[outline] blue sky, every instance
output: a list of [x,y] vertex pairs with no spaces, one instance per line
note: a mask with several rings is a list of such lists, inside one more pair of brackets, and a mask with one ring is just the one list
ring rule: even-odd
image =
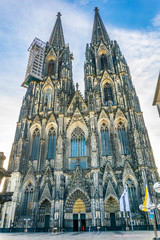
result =
[[64,33],[66,43],[70,43],[70,48],[74,55],[73,68],[73,78],[74,82],[78,82],[81,90],[84,91],[83,76],[83,69],[86,43],[90,43],[94,16],[94,9],[96,5],[100,10],[100,14],[105,25],[111,40],[117,40],[121,50],[127,61],[131,71],[132,79],[138,95],[151,142],[156,162],[160,170],[159,152],[160,146],[160,129],[159,125],[160,121],[157,110],[152,105],[154,94],[160,68],[160,0],[101,0],[97,1],[81,0],[72,0],[68,1],[62,0],[0,0],[0,107],[1,111],[0,122],[0,130],[1,134],[0,143],[0,151],[3,151],[8,161],[14,137],[16,125],[23,97],[26,90],[20,86],[24,79],[28,58],[28,54],[27,50],[34,38],[37,37],[44,41],[48,40],[55,22],[57,12],[62,12],[62,22]]
[[111,23],[122,28],[131,28],[133,29],[146,28],[151,24],[150,20],[156,16],[159,12],[160,6],[160,1],[158,0],[113,0],[95,1],[82,0],[78,1],[67,1],[70,2],[75,3],[80,6],[83,10],[87,12],[91,12],[94,7],[97,6],[101,9],[101,15],[103,19],[107,22]]

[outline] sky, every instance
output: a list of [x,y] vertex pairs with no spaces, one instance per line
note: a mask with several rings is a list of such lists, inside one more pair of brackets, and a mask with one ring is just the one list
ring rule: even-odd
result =
[[74,56],[73,67],[73,77],[74,83],[79,82],[79,88],[83,94],[84,88],[84,75],[83,70],[84,66],[86,42],[90,44],[94,17],[94,8],[98,7],[101,16],[111,40],[116,40],[129,66],[132,76],[132,80],[139,98],[141,107],[151,143],[155,160],[160,173],[160,119],[156,107],[152,106],[156,86],[160,69],[160,0],[99,0],[95,1],[85,0],[24,0],[0,0],[0,134],[0,151],[4,153],[6,157],[5,166],[6,168],[9,157],[14,137],[22,100],[27,90],[20,86],[24,80],[28,59],[29,52],[27,50],[36,36],[44,42],[49,40],[50,35],[56,20],[57,11],[62,13],[62,24],[66,44],[69,43],[70,49]]

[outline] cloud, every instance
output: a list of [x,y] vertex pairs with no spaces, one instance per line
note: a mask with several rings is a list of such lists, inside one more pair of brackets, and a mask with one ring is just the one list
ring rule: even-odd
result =
[[157,14],[151,21],[154,27],[160,27],[160,14]]
[[101,0],[101,2],[100,4],[100,1],[98,0],[76,0],[76,4],[82,6],[91,5],[95,7],[101,4],[101,3],[105,3],[109,2],[107,1],[109,0]]

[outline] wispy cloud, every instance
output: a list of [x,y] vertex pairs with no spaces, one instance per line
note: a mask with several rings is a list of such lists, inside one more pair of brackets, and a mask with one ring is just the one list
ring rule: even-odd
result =
[[151,21],[154,27],[160,27],[160,13],[156,15]]

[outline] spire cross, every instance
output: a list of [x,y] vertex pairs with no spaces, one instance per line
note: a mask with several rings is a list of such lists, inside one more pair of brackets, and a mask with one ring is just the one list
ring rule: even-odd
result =
[[77,82],[76,85],[76,90],[78,91],[79,84]]
[[96,13],[100,12],[99,11],[98,7],[95,7],[95,11],[94,9],[95,13]]
[[60,18],[62,16],[60,12],[58,12],[57,17]]

